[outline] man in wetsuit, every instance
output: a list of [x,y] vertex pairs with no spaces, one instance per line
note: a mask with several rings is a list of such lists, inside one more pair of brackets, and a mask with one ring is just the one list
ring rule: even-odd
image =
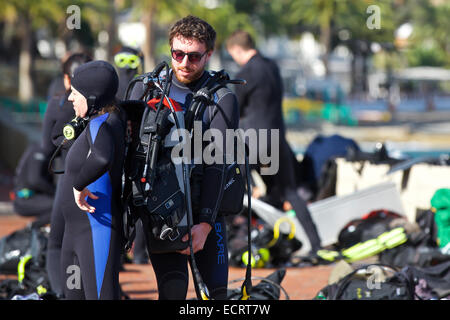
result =
[[[228,256],[225,219],[221,214],[214,211],[221,185],[222,164],[214,163],[210,165],[204,165],[199,210],[193,212],[192,243],[196,264],[212,298],[217,299],[225,299],[227,295],[228,271]],[[205,67],[213,53],[216,34],[215,30],[206,22],[194,16],[188,16],[174,23],[169,32],[169,42],[171,49],[172,80],[169,93],[169,97],[178,103],[185,112],[190,103],[194,94],[210,77],[210,73],[206,71]],[[159,253],[150,253],[151,262],[156,275],[158,285],[159,299],[185,299],[187,294],[189,278],[188,271],[188,262],[190,251],[189,247],[179,252]],[[237,101],[235,95],[225,86],[217,91],[214,104],[207,107],[204,114],[202,126],[205,131],[210,128],[220,130],[224,138],[226,129],[237,129],[239,118]],[[146,235],[151,233],[148,219],[144,215],[142,219]],[[218,147],[226,154],[225,144]],[[188,241],[187,233],[182,241]],[[132,96],[141,96],[134,91]],[[148,246],[151,252],[151,244],[148,240]],[[142,86],[136,86],[137,91]]]
[[50,223],[50,217],[53,205],[56,187],[53,180],[53,176],[47,171],[48,160],[39,144],[31,144],[25,151],[22,156],[16,169],[14,180],[14,191],[12,195],[14,211],[21,216],[32,217],[36,217],[36,219],[31,225],[31,227],[39,228]]
[[123,46],[114,56],[114,64],[117,70],[118,75],[119,79],[119,87],[117,93],[117,97],[119,100],[123,100],[129,83],[135,76],[141,73],[143,69],[143,57],[141,52],[131,47]]
[[65,221],[65,227],[61,258],[61,272],[63,277],[64,293],[66,299],[120,299],[119,277],[120,259],[123,243],[122,209],[121,198],[123,161],[124,161],[126,120],[120,108],[115,105],[115,97],[118,86],[118,78],[113,66],[105,61],[92,61],[78,67],[71,78],[72,91],[68,99],[73,103],[76,116],[80,118],[88,117],[89,121],[86,127],[75,141],[67,154],[64,177],[61,188],[62,198],[62,211]]
[[[61,94],[57,94],[50,99],[44,116],[43,127],[43,131],[41,144],[44,155],[48,160],[52,157],[57,148],[64,141],[63,127],[75,117],[75,114],[72,102],[68,100],[71,90],[71,76],[76,68],[82,64],[92,60],[87,54],[81,53],[75,53],[68,57],[62,65],[63,80],[65,91]],[[46,267],[50,282],[51,288],[59,297],[63,297],[63,286],[61,283],[60,263],[62,242],[65,226],[64,219],[61,209],[61,185],[63,176],[58,174],[56,192],[54,200],[54,205],[51,212],[50,232],[46,256]],[[58,155],[52,163],[52,169],[56,172],[63,171],[65,160],[70,147],[74,140],[64,142]]]
[[[263,175],[262,177],[267,187],[267,194],[273,193],[289,206],[292,206],[310,241],[313,252],[317,251],[321,247],[320,240],[316,227],[313,222],[305,201],[297,193],[297,183],[295,177],[295,157],[285,137],[286,132],[282,115],[282,105],[283,87],[279,69],[275,62],[261,55],[256,48],[254,41],[248,32],[237,30],[226,41],[227,50],[235,62],[242,67],[235,77],[247,80],[246,86],[236,86],[236,95],[239,103],[240,113],[240,126],[243,130],[256,129],[258,133],[258,141],[257,146],[249,146],[249,148],[258,148],[258,163],[251,166],[261,172],[261,154],[272,154],[277,148],[269,143],[261,146],[259,142],[262,134],[259,129],[267,129],[268,136],[265,140],[270,142],[270,130],[279,129],[279,160],[283,161],[275,175]],[[261,151],[261,147],[267,149]]]

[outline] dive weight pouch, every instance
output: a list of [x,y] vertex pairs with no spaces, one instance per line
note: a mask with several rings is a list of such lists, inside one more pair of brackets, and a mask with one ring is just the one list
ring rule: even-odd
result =
[[245,184],[243,176],[239,166],[236,162],[231,163],[233,164],[228,165],[225,171],[225,180],[224,191],[220,206],[219,213],[226,216],[229,215],[236,215],[240,213],[243,209],[243,200],[245,192]]
[[[243,175],[239,165],[235,162],[226,165],[224,169],[223,193],[220,202],[217,215],[227,216],[240,214],[243,209],[243,200],[245,193],[245,183]],[[202,182],[204,171],[203,166],[197,165],[192,172],[191,185],[191,194],[194,211],[198,212],[202,210],[201,205]]]

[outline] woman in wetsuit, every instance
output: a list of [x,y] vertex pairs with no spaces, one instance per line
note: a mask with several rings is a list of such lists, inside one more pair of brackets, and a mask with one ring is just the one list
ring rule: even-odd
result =
[[68,99],[73,103],[76,116],[80,118],[89,118],[88,124],[69,150],[66,161],[64,179],[62,185],[62,211],[66,222],[62,246],[61,269],[65,299],[120,299],[119,277],[121,246],[122,246],[121,193],[121,176],[124,158],[126,122],[122,112],[114,103],[118,85],[117,73],[111,65],[104,61],[92,61],[77,68],[71,78],[72,92]]
[[[81,65],[92,60],[87,54],[81,53],[74,53],[62,64],[65,92],[62,94],[57,94],[50,99],[44,116],[42,141],[41,142],[43,152],[46,158],[50,159],[64,139],[63,131],[63,127],[75,117],[75,115],[72,102],[68,100],[71,90],[71,85],[70,78],[76,68]],[[63,216],[61,212],[61,184],[63,179],[63,175],[57,175],[57,183],[56,192],[50,218],[50,233],[47,247],[46,262],[46,269],[49,276],[51,289],[56,293],[58,297],[62,297],[63,293],[63,287],[61,283],[60,264],[62,242],[65,225]],[[73,143],[73,140],[64,142],[61,148],[58,156],[52,165],[53,170],[57,171],[64,166],[65,160],[70,147]]]

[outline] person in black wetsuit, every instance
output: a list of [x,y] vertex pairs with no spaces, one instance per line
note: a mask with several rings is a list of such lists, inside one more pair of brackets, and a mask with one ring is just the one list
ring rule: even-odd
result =
[[[68,91],[67,84],[68,79],[66,75],[68,70],[63,66],[67,66],[71,64],[68,59],[80,55],[80,53],[66,52],[61,59],[61,65],[63,67],[60,73],[53,78],[48,87],[46,96],[47,102],[55,96],[62,96]],[[82,53],[82,55],[88,56],[88,54]],[[70,84],[69,87],[70,90]]]
[[[227,295],[228,273],[228,255],[225,220],[222,214],[214,212],[221,181],[221,169],[223,164],[205,165],[201,187],[200,205],[198,210],[193,212],[192,243],[197,266],[212,298],[217,299],[226,299]],[[205,67],[213,52],[216,32],[208,23],[196,17],[188,16],[174,23],[169,32],[169,42],[172,54],[171,65],[172,79],[169,93],[169,97],[178,103],[185,112],[189,105],[195,91],[202,86],[210,76]],[[179,252],[161,253],[156,254],[149,252],[151,262],[157,279],[159,299],[185,299],[187,294],[189,278],[188,271],[189,247]],[[236,97],[229,88],[221,88],[217,93],[215,105],[206,108],[202,125],[203,129],[213,128],[220,130],[224,138],[226,129],[237,129],[239,120],[238,107]],[[148,219],[141,216],[146,236],[151,232]],[[141,86],[135,86],[131,96],[140,97]],[[182,241],[189,241],[187,233]],[[219,146],[226,154],[225,145]],[[149,249],[152,244],[147,240]]]
[[72,92],[67,99],[73,103],[76,116],[80,118],[90,117],[86,127],[75,141],[67,154],[64,177],[61,187],[62,211],[65,221],[65,226],[61,257],[61,271],[64,287],[65,299],[120,299],[119,277],[120,263],[123,242],[122,209],[121,203],[122,171],[124,158],[126,121],[123,111],[114,103],[118,85],[118,76],[113,66],[105,61],[92,61],[78,67],[71,78]]
[[[283,87],[279,69],[275,62],[261,55],[255,47],[254,39],[245,31],[238,30],[229,36],[226,43],[227,50],[233,59],[242,68],[235,77],[247,80],[247,86],[236,86],[236,95],[239,103],[240,113],[240,126],[243,130],[252,129],[268,129],[268,136],[271,129],[279,129],[279,155],[280,163],[279,170],[273,175],[261,175],[267,187],[267,194],[274,196],[293,208],[309,239],[313,252],[317,251],[321,246],[320,238],[305,201],[297,193],[297,186],[295,166],[297,161],[285,137],[286,131],[282,114],[282,105]],[[271,154],[277,150],[269,143],[261,146],[259,142],[262,133],[258,131],[258,146],[249,146],[249,148],[258,148],[258,163],[250,167],[260,172],[261,168],[260,154]],[[269,135],[265,141],[271,142]],[[260,151],[261,147],[268,149]]]
[[[92,60],[86,53],[75,53],[68,57],[62,65],[63,80],[65,89],[64,93],[53,96],[49,101],[44,117],[43,126],[43,131],[41,144],[43,152],[46,158],[50,159],[64,140],[63,127],[75,117],[75,114],[72,102],[67,99],[71,92],[71,82],[70,78],[76,68],[82,64]],[[63,176],[58,174],[57,179],[56,193],[54,200],[54,205],[51,212],[50,233],[47,247],[46,260],[46,267],[50,282],[51,289],[56,293],[59,298],[63,296],[62,277],[60,271],[61,249],[65,225],[63,215],[61,211],[61,187]],[[52,163],[52,169],[56,172],[61,171],[64,167],[66,157],[73,140],[63,143],[58,155]]]
[[56,95],[62,95],[66,91],[64,83],[64,76],[61,74],[53,78],[48,88],[46,97],[48,102],[48,100],[49,100]]
[[[131,47],[123,46],[114,56],[114,64],[117,70],[119,81],[119,87],[116,95],[118,100],[124,100],[128,85],[133,78],[142,72],[143,68],[143,61],[144,63],[142,52]],[[136,233],[134,241],[132,262],[138,264],[147,264],[149,259],[146,248],[146,243],[142,223],[139,219],[136,223]],[[128,256],[124,253],[123,260],[128,261]]]
[[50,217],[54,200],[56,187],[52,175],[47,171],[48,160],[39,144],[32,143],[25,151],[22,156],[16,169],[14,180],[14,191],[12,195],[13,206],[16,213],[22,216],[31,217],[37,217],[30,226],[34,228],[39,228],[50,223]]
[[137,75],[142,73],[143,69],[143,57],[141,52],[131,47],[123,46],[114,56],[114,64],[117,70],[118,75],[119,79],[119,87],[117,93],[117,98],[122,101],[125,97],[126,90],[130,81]]

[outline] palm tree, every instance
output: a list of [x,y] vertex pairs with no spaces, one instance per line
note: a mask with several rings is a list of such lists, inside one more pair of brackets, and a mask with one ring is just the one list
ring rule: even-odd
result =
[[146,36],[144,46],[142,49],[144,55],[146,72],[152,70],[155,64],[156,46],[157,37],[156,32],[158,28],[163,30],[163,26],[168,26],[178,19],[190,14],[197,16],[207,21],[217,30],[217,39],[216,43],[219,47],[225,39],[231,32],[240,27],[251,28],[248,17],[241,13],[237,13],[229,1],[221,1],[217,7],[209,8],[204,5],[204,1],[178,0],[167,0],[163,1],[155,0],[139,0],[128,3],[128,6],[133,6],[133,10],[140,16],[146,30]]
[[141,49],[144,56],[144,63],[145,71],[147,72],[153,69],[155,65],[156,42],[157,38],[156,35],[158,26],[169,22],[180,16],[184,9],[186,1],[182,0],[177,1],[171,0],[160,1],[158,0],[139,0],[135,1],[127,1],[122,3],[122,9],[130,6],[134,14],[143,24],[145,28],[145,38],[143,46]]
[[[111,10],[107,0],[98,0],[94,2],[86,0],[54,0],[50,1],[42,0],[0,0],[0,6],[3,10],[0,11],[0,18],[8,21],[17,25],[17,35],[20,40],[19,71],[19,81],[18,96],[20,100],[26,102],[33,98],[34,94],[34,87],[32,78],[32,74],[34,63],[33,51],[34,47],[33,39],[35,31],[40,28],[46,27],[51,29],[56,25],[61,27],[58,31],[57,37],[67,32],[66,21],[68,17],[67,8],[71,5],[76,5],[80,7],[83,20],[82,27],[87,25],[83,23],[87,21],[89,25],[93,25],[97,30],[101,28],[105,29],[104,23],[108,18],[108,10]],[[78,30],[69,30],[69,32],[75,32]]]
[[0,13],[0,17],[6,20],[17,25],[17,34],[20,39],[19,72],[19,83],[18,96],[21,101],[28,101],[33,97],[34,89],[32,77],[33,63],[33,33],[36,28],[46,24],[48,21],[60,19],[64,15],[65,11],[61,10],[60,4],[59,0],[49,2],[42,0],[0,0],[0,5],[3,9]]

